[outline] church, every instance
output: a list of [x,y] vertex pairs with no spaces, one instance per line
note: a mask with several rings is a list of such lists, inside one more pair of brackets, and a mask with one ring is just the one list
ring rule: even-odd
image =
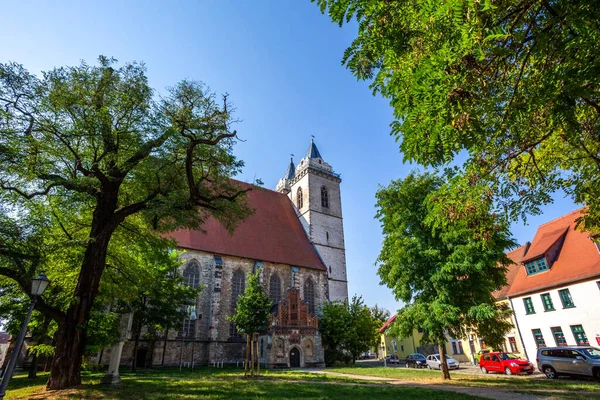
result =
[[[179,329],[168,332],[166,337],[153,343],[140,343],[137,352],[138,367],[153,365],[210,365],[217,362],[234,363],[243,361],[246,342],[228,318],[235,310],[237,297],[244,292],[247,276],[259,269],[262,284],[273,304],[271,320],[268,330],[259,339],[260,362],[267,367],[306,367],[324,365],[324,357],[316,314],[325,301],[346,300],[348,295],[340,186],[341,178],[323,158],[312,140],[305,157],[296,166],[291,158],[286,172],[274,191],[253,185],[246,199],[254,212],[231,233],[215,219],[208,219],[201,230],[179,230],[172,233],[183,253],[182,275],[186,285],[203,288],[196,300],[195,319],[184,319]],[[133,343],[127,341],[124,345],[120,365],[130,365],[133,359]]]

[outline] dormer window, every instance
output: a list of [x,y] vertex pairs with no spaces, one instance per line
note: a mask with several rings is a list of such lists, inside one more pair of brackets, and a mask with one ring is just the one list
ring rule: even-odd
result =
[[543,257],[525,263],[525,267],[526,269],[527,275],[532,275],[548,270],[548,265],[544,257]]

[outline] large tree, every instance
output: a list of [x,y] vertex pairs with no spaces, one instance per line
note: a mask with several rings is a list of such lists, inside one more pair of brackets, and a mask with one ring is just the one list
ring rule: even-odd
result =
[[[202,83],[183,81],[171,88],[161,97],[149,86],[143,64],[132,63],[118,67],[115,60],[100,56],[98,64],[56,68],[37,78],[17,63],[0,64],[0,205],[13,215],[28,215],[33,206],[63,232],[73,247],[65,246],[43,261],[61,263],[65,273],[48,277],[54,281],[74,279],[69,292],[61,298],[62,308],[50,304],[46,297],[37,302],[36,308],[56,320],[55,351],[48,388],[61,389],[81,384],[80,367],[86,344],[86,325],[104,273],[111,263],[107,259],[113,235],[120,232],[125,236],[131,225],[140,226],[157,234],[182,227],[198,228],[211,214],[231,229],[249,212],[244,200],[246,191],[229,178],[243,166],[231,152],[237,134],[232,129],[231,107],[225,96],[222,104]],[[0,272],[16,281],[24,290],[28,290],[30,270],[3,268]],[[17,245],[17,251],[7,255],[21,262],[35,263],[40,260],[19,250]],[[0,248],[0,256],[11,251]]]
[[[600,9],[597,0],[411,0],[313,0],[339,25],[356,18],[358,30],[357,37],[344,54],[343,62],[357,78],[370,81],[373,91],[389,99],[394,111],[391,134],[396,137],[406,160],[429,166],[447,165],[456,162],[463,164],[462,179],[476,192],[477,186],[492,187],[498,211],[505,212],[513,219],[540,212],[543,205],[552,201],[552,193],[563,191],[578,203],[589,205],[584,222],[589,230],[600,233],[600,58],[597,51],[600,38]],[[466,190],[466,199],[472,191]]]
[[[506,249],[514,245],[505,221],[490,212],[485,196],[471,199],[465,202],[444,197],[445,179],[432,173],[421,174],[413,172],[404,179],[391,182],[389,186],[379,189],[377,196],[377,215],[382,225],[384,240],[378,263],[380,280],[391,289],[397,299],[406,303],[398,312],[396,321],[390,331],[393,336],[408,337],[416,327],[424,330],[423,342],[438,344],[442,362],[443,377],[450,379],[445,356],[446,337],[463,338],[471,330],[486,338],[486,342],[493,346],[499,345],[504,334],[510,327],[507,317],[511,311],[496,304],[491,293],[506,284],[506,267],[510,262],[504,253]],[[448,218],[448,214],[455,214],[454,218]]]
[[346,354],[350,356],[354,363],[360,354],[370,349],[378,343],[377,331],[380,325],[370,309],[364,303],[361,297],[354,295],[351,301],[345,300],[325,303],[320,313],[319,325],[325,352],[325,361],[328,366],[333,366],[338,359]]

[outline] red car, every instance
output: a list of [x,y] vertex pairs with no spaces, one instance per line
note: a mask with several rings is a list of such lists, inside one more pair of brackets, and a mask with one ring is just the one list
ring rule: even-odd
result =
[[481,370],[485,375],[489,372],[503,372],[508,375],[523,373],[532,374],[534,370],[533,364],[527,360],[523,360],[512,354],[501,352],[492,352],[481,355],[480,360],[480,366]]

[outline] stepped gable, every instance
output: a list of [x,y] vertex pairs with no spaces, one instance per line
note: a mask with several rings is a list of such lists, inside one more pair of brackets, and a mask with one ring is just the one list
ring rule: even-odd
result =
[[199,230],[193,230],[183,229],[172,232],[168,236],[174,238],[182,249],[194,250],[217,254],[277,263],[326,271],[326,268],[308,237],[298,218],[294,207],[286,195],[243,182],[235,182],[244,188],[248,187],[252,188],[247,197],[248,204],[254,213],[241,222],[232,234],[215,218],[209,217]]
[[[587,232],[575,229],[578,218],[582,216],[582,208],[540,226],[533,240],[529,250],[522,259],[512,284],[507,294],[511,297],[531,292],[541,291],[546,289],[592,278],[600,275],[600,253],[598,248]],[[558,240],[564,237],[564,241],[558,249],[558,253],[547,271],[528,276],[523,262],[542,256],[551,249]]]

